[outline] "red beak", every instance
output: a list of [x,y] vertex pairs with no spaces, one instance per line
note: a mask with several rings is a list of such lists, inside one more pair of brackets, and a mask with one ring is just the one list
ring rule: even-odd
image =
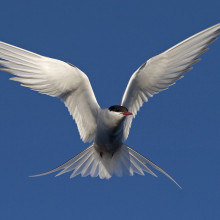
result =
[[126,115],[132,115],[132,113],[130,112],[125,112],[121,114],[128,116]]

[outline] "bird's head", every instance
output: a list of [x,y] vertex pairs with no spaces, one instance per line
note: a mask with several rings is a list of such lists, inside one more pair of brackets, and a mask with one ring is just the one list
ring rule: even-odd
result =
[[97,124],[99,124],[109,128],[110,129],[114,129],[119,127],[127,116],[132,116],[132,113],[128,111],[129,110],[125,107],[118,105],[113,105],[115,106],[110,106],[110,107],[101,111],[101,116],[99,117],[100,123]]
[[132,115],[132,113],[128,111],[128,109],[126,107],[118,105],[113,105],[115,106],[110,106],[108,109],[111,113],[115,115],[116,117],[123,118],[126,116]]

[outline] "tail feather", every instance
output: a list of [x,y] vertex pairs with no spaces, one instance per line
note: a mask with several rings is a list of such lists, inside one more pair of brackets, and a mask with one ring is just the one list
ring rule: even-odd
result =
[[[131,161],[132,165],[133,164],[135,163],[137,168],[139,169],[137,170],[141,172],[139,173],[140,172],[136,172],[141,175],[144,175],[144,172],[143,171],[147,172],[152,175],[156,177],[158,176],[145,165],[145,161],[139,156],[137,152],[130,148],[131,147],[125,146],[127,147],[122,149],[125,151],[129,151],[128,153],[130,154],[125,153],[126,156],[127,154],[127,159]],[[130,159],[130,155],[132,156]],[[136,160],[136,164],[135,162]]]
[[[67,168],[73,164],[77,163],[78,160],[88,153],[88,151],[90,151],[93,146],[91,144],[91,146],[87,148],[83,151],[78,154],[72,158],[68,160],[68,161],[53,169],[47,172],[45,172],[43,173],[30,176],[31,177],[37,177],[46,175],[56,172],[60,170],[63,170],[63,172],[65,168]],[[60,174],[58,173],[56,176],[57,176]]]
[[147,166],[150,166],[155,169],[159,171],[165,175],[174,182],[177,186],[181,188],[179,184],[167,173],[162,169],[148,159],[124,144],[116,153],[112,154],[106,152],[105,151],[101,157],[100,154],[92,145],[63,164],[54,169],[44,173],[35,175],[30,177],[41,176],[60,171],[56,176],[58,176],[68,172],[73,171],[70,177],[70,179],[80,174],[84,177],[88,176],[95,177],[99,176],[102,179],[108,179],[112,177],[112,175],[121,176],[125,173],[132,176],[136,173],[142,175],[146,172],[156,177],[158,176]]
[[[165,175],[170,179],[180,188],[182,187],[166,172],[161,168],[148,159],[142,155],[135,151],[131,148],[127,146],[126,146],[129,150],[131,152],[139,158],[142,162],[142,163],[146,165],[147,164],[154,168],[155,169],[159,171]],[[148,169],[151,171],[149,168]]]
[[81,173],[82,177],[85,177],[89,175],[91,171],[93,159],[91,156],[87,161]]
[[70,171],[74,170],[74,171],[71,176],[71,178],[72,178],[77,175],[81,173],[82,170],[86,164],[89,158],[91,158],[91,156],[93,152],[90,150],[91,151],[86,151],[84,154],[80,155],[80,157],[73,161],[72,162],[71,164],[66,166],[63,170],[56,175],[57,176],[61,175]]

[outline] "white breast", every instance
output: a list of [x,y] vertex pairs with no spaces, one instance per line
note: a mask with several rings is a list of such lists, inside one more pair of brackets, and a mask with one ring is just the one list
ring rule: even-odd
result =
[[116,112],[112,112],[107,109],[102,109],[104,110],[101,110],[99,115],[98,118],[97,129],[95,138],[94,145],[98,151],[103,152],[107,152],[105,151],[112,153],[122,146],[123,125],[124,117],[121,113]]

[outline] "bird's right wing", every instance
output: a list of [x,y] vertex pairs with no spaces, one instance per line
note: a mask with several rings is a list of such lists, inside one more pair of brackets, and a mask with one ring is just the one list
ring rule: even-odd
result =
[[62,99],[76,123],[82,140],[85,142],[91,141],[94,137],[96,131],[97,123],[96,121],[98,112],[100,108],[96,100],[95,96],[88,78],[83,72],[76,67],[63,61],[42,56],[20,48],[1,42],[0,43],[0,65],[7,68],[1,68],[1,70],[8,72],[16,76],[12,80],[20,82],[22,86],[28,87],[31,89],[39,92],[45,94]]
[[[207,50],[207,46],[215,40],[220,33],[220,23],[202,31],[183,41],[162,53],[150,59],[146,62],[134,73],[130,79],[126,89],[122,98],[121,105],[127,107],[130,112],[132,112],[134,117],[136,115],[143,103],[148,101],[148,98],[166,89],[170,86],[174,84],[178,79],[182,78],[184,73],[188,71],[192,68],[192,65],[200,60],[198,57]],[[127,139],[131,125],[132,121],[132,117],[126,117],[124,124],[124,131],[123,140]]]

